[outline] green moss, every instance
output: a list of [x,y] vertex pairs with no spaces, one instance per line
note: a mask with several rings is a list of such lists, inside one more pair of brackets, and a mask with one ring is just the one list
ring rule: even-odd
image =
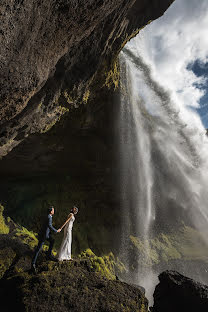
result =
[[140,310],[140,312],[144,312],[148,311],[148,305],[144,298],[142,298],[140,308],[139,312]]
[[147,240],[142,240],[137,237],[135,237],[131,235],[130,238],[131,244],[138,250],[139,258],[139,262],[144,266],[150,266],[153,264],[159,263],[159,256],[157,252],[154,248],[152,248],[149,241]]
[[112,85],[114,86],[114,90],[118,88],[120,76],[119,65],[118,60],[116,59],[111,67],[111,68],[107,73],[106,71],[105,87],[106,85],[109,89],[113,86]]
[[[177,249],[185,260],[202,260],[208,263],[207,245],[206,244],[203,238],[202,239],[202,233],[188,226],[184,226],[180,228],[178,232],[173,234],[172,236],[172,240],[173,240]],[[208,234],[208,232],[204,233],[203,234],[206,238]]]
[[[36,247],[38,243],[38,239],[37,238],[38,234],[28,230],[25,227],[21,226],[17,226],[15,230],[12,238],[15,239],[20,239],[22,243],[28,245],[33,251],[35,247]],[[48,246],[46,245],[50,244],[46,241],[42,248],[43,251],[47,251],[48,250]],[[55,255],[57,255],[57,252],[54,248],[53,253]]]
[[63,116],[67,111],[68,113],[69,109],[65,107],[59,106],[57,106],[54,111],[53,114],[54,112],[54,117],[50,123],[46,124],[44,128],[41,129],[40,133],[45,133],[49,131],[58,121],[60,121],[61,116]]
[[107,279],[114,280],[116,279],[116,274],[119,270],[119,272],[123,272],[125,269],[124,265],[120,262],[118,258],[115,258],[112,252],[111,251],[108,255],[100,256],[96,256],[94,252],[90,249],[88,248],[79,255],[80,260],[81,259],[88,259],[90,262],[90,266],[93,271],[98,273],[102,276],[106,277]]
[[74,101],[72,97],[68,92],[66,89],[63,93],[63,95],[66,100],[68,104],[73,104]]
[[88,101],[90,95],[90,91],[88,90],[86,90],[83,97],[83,102],[86,104]]
[[5,248],[0,250],[0,280],[3,277],[4,273],[8,270],[12,263],[16,255],[14,251],[9,247]]
[[9,232],[9,227],[6,225],[5,220],[3,214],[4,208],[0,203],[0,234],[8,234]]
[[12,273],[16,274],[17,273],[24,273],[28,271],[30,269],[31,265],[31,257],[27,255],[25,255],[25,254],[21,256],[21,251],[19,255],[20,256],[16,262],[15,263],[15,264],[12,269]]
[[43,129],[42,128],[40,132],[42,133],[46,133],[48,131],[56,124],[57,120],[56,118],[55,121],[54,119],[51,123],[47,124]]
[[156,237],[149,240],[145,240],[131,235],[130,238],[131,246],[135,249],[138,256],[138,262],[144,266],[150,266],[159,264],[161,262],[168,262],[171,260],[183,259],[184,260],[200,260],[204,261],[208,263],[208,256],[206,250],[206,244],[202,238],[201,233],[192,228],[187,226],[182,226],[177,233],[162,233]]
[[43,101],[42,101],[38,104],[37,109],[38,110],[40,111],[42,107],[43,103]]
[[37,234],[33,232],[28,230],[24,227],[22,226],[20,226],[16,228],[13,238],[19,238],[23,243],[27,245],[33,249],[37,244],[38,243]]
[[[100,310],[111,311],[133,311],[144,312],[148,311],[148,304],[147,300],[139,290],[132,286],[118,281],[108,280],[93,272],[85,265],[86,261],[77,261],[73,261],[60,263],[46,262],[39,266],[39,271],[37,275],[29,274],[25,272],[16,273],[8,278],[4,291],[5,295],[9,291],[13,297],[13,302],[15,307],[20,307],[26,311],[38,311],[44,306],[44,311],[49,311],[51,306],[56,310],[65,310],[66,306],[75,311],[82,311],[84,306],[84,311],[102,311]],[[92,256],[95,254],[87,250],[85,254]],[[144,308],[146,305],[146,311]],[[17,292],[18,298],[16,296]]]
[[[117,56],[112,62],[110,65],[107,63],[103,65],[103,70],[102,70],[105,74],[105,81],[104,86],[106,86],[110,89],[113,85],[114,89],[114,90],[118,88],[119,84],[120,76],[119,64]],[[119,51],[117,55],[118,55],[120,51],[121,51],[128,41],[137,35],[144,27],[150,23],[151,23],[151,19],[148,23],[140,28],[133,31],[131,35],[125,37]],[[110,71],[109,69],[110,67]]]
[[96,256],[93,251],[89,248],[86,249],[86,250],[82,252],[79,256],[80,258],[84,258],[95,257]]

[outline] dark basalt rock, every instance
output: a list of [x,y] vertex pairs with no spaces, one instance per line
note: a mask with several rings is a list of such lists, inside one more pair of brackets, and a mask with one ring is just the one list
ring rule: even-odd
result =
[[208,312],[208,286],[202,284],[182,275],[175,271],[165,271],[159,275],[160,283],[156,287],[154,294],[154,305],[152,311],[155,312],[193,312]]
[[[41,269],[37,275],[22,273],[13,276],[3,281],[4,289],[0,296],[1,298],[1,308],[6,308],[8,312],[18,308],[21,311],[29,311],[33,312],[40,311],[69,312],[67,311],[79,312],[83,311],[104,312],[112,312],[116,311],[121,312],[127,311],[136,312],[148,312],[148,301],[140,290],[123,282],[112,280],[108,280],[89,270],[87,263],[83,261],[74,261],[72,262],[58,263],[44,262],[40,269]],[[9,292],[10,294],[10,301],[3,299],[2,295]]]
[[15,146],[31,133],[46,131],[56,122],[65,111],[70,109],[84,102],[89,94],[89,88],[97,73],[108,71],[120,49],[130,37],[137,33],[139,29],[150,21],[161,16],[174,0],[112,0],[100,1],[90,0],[86,1],[52,0],[13,1],[3,0],[0,5],[0,17],[1,21],[0,30],[0,91],[0,156],[4,156]]

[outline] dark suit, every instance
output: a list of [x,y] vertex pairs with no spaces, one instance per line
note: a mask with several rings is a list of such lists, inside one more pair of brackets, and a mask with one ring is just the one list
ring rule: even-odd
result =
[[32,264],[35,264],[39,253],[42,248],[43,244],[44,244],[45,240],[48,240],[50,244],[49,246],[48,253],[49,257],[51,255],[53,246],[54,244],[54,240],[51,235],[51,233],[52,231],[56,233],[57,233],[57,231],[52,225],[52,216],[50,213],[45,220],[45,221],[41,230],[39,234],[39,242],[37,247],[36,247],[34,255],[32,260]]

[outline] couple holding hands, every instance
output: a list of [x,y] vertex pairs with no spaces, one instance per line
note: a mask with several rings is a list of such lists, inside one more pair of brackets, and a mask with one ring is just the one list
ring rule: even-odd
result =
[[[76,215],[79,209],[75,206],[74,205],[66,221],[58,230],[53,227],[52,224],[52,217],[54,214],[54,207],[51,206],[48,210],[48,214],[43,225],[42,229],[39,234],[39,241],[34,253],[31,266],[32,270],[36,272],[36,261],[39,253],[46,239],[47,240],[49,241],[49,248],[47,254],[48,259],[55,261],[70,260],[72,260],[71,257],[72,230],[73,224]],[[52,250],[54,243],[54,239],[51,235],[51,232],[59,233],[64,227],[64,235],[60,248],[58,252],[58,258],[55,258],[52,254]]]

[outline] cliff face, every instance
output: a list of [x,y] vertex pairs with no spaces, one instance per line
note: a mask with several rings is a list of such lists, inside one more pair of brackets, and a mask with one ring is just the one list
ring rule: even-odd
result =
[[[116,178],[118,174],[115,153],[114,113],[116,106],[117,92],[111,91],[106,94],[103,89],[93,101],[89,100],[88,105],[81,106],[66,116],[49,131],[43,134],[33,134],[14,149],[0,161],[0,169],[2,182],[0,192],[0,200],[4,205],[7,214],[17,222],[36,232],[40,229],[42,216],[49,205],[55,205],[54,225],[58,227],[63,223],[70,211],[72,205],[76,204],[79,208],[73,232],[73,253],[80,252],[89,247],[99,254],[113,249],[116,242],[115,236],[119,234],[119,227],[120,217],[118,194],[116,190]],[[56,240],[57,247],[63,235],[59,235]]]
[[4,1],[0,5],[1,24],[0,29],[1,42],[0,51],[0,93],[0,156],[4,156],[0,163],[2,183],[0,193],[0,200],[4,203],[6,213],[22,224],[37,232],[40,225],[41,214],[50,203],[56,206],[55,222],[58,227],[65,218],[73,204],[78,204],[80,211],[75,228],[74,246],[77,253],[90,245],[96,252],[102,252],[112,247],[113,238],[119,230],[119,204],[115,178],[118,174],[117,169],[117,160],[114,156],[115,135],[114,116],[117,93],[113,91],[118,84],[119,74],[116,58],[120,50],[130,37],[136,34],[141,27],[163,14],[172,1],[163,0],[74,1],[59,0],[35,1]]
[[4,0],[0,5],[0,15],[1,19],[0,34],[1,45],[0,50],[0,76],[0,105],[0,156],[6,155],[9,151],[31,133],[47,131],[65,112],[86,101],[89,96],[91,82],[100,70],[104,77],[110,68],[115,57],[128,38],[137,32],[139,28],[163,14],[173,0],[149,0],[137,1],[133,0],[83,1],[54,0],[12,1]]

